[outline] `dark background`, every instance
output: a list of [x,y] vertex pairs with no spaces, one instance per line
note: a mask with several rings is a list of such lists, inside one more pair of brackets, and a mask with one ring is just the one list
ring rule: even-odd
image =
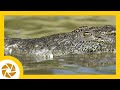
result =
[[110,1],[106,0],[63,0],[65,1],[59,0],[23,0],[25,1],[19,0],[0,0],[0,11],[119,11],[120,9],[119,0],[118,1],[116,0],[117,1],[113,0],[108,0]]

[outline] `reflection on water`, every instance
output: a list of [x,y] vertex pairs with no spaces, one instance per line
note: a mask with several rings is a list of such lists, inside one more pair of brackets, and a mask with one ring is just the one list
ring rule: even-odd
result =
[[[38,17],[31,16],[27,17],[29,16],[6,16],[5,19],[5,34],[9,36],[9,37],[18,38],[39,38],[43,36],[51,35],[57,33],[69,32],[75,29],[80,26],[84,25],[88,25],[97,26],[108,24],[113,25],[115,25],[115,17],[113,16],[71,16],[67,17],[63,16],[56,16],[52,17],[48,16],[36,16]],[[114,53],[103,53],[99,54],[93,53],[90,54],[71,55],[70,55],[58,57],[55,57],[51,60],[46,60],[38,62],[39,60],[41,58],[37,58],[38,60],[33,59],[25,57],[20,58],[19,56],[18,59],[23,63],[24,71],[25,74],[115,74],[116,72],[115,64],[116,56]]]
[[111,53],[106,53],[98,54],[92,53],[94,54],[89,54],[73,55],[62,56],[60,57],[56,57],[52,60],[49,60],[40,62],[36,62],[31,60],[31,61],[28,60],[22,63],[25,65],[24,70],[25,68],[25,73],[28,74],[46,74],[44,73],[49,74],[115,74],[115,54]]

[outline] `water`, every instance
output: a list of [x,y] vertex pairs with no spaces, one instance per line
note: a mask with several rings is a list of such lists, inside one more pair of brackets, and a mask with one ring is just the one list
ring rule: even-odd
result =
[[[72,31],[80,26],[87,25],[98,26],[107,24],[114,25],[116,24],[115,17],[113,16],[65,16],[67,17],[63,16],[5,16],[5,34],[13,38],[39,38],[43,36],[46,36],[59,33],[68,32]],[[51,60],[41,60],[41,58],[37,58],[37,60],[35,60],[28,58],[24,57],[19,60],[22,62],[24,70],[24,74],[115,74],[116,72],[116,63],[115,65],[116,55],[113,53],[101,53],[95,54],[97,53],[92,53],[90,54],[71,55],[68,55],[59,57],[55,57]]]

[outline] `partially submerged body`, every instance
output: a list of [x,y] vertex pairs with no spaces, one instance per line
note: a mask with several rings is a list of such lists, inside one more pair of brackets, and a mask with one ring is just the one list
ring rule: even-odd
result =
[[114,26],[108,25],[104,25],[106,26],[96,27],[88,27],[84,26],[77,29],[71,32],[65,33],[56,34],[49,36],[38,38],[31,39],[27,39],[13,38],[5,37],[5,55],[9,55],[17,57],[27,57],[36,58],[36,57],[44,59],[51,59],[55,56],[59,56],[73,54],[90,53],[94,53],[109,52],[113,52],[115,53],[116,48],[115,43],[116,45],[116,29]]

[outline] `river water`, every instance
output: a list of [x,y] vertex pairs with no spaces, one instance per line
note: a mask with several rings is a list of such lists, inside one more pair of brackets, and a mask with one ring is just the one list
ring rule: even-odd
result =
[[[81,26],[86,25],[92,26],[109,25],[116,25],[115,20],[116,20],[114,16],[5,16],[5,35],[6,35],[13,38],[39,38],[43,36],[46,36],[59,33],[68,32],[69,32]],[[37,60],[31,60],[30,58],[26,58],[18,59],[22,62],[24,70],[24,74],[115,74],[116,72],[116,54],[114,53],[94,53],[88,54],[90,53],[86,54],[74,55],[69,55],[57,57],[55,57],[51,60],[41,60],[41,58],[37,58]]]

